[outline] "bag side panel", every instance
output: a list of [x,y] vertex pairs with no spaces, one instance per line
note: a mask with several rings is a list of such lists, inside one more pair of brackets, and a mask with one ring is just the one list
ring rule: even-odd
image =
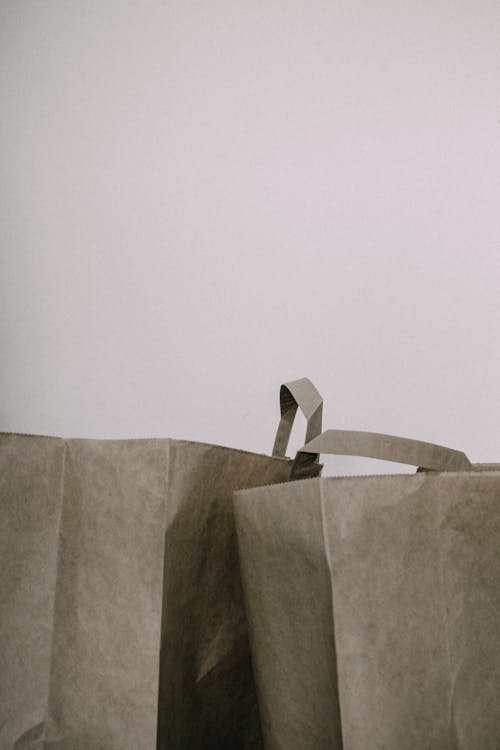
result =
[[47,737],[45,749],[63,750],[152,750],[155,746],[161,612],[166,481],[169,441],[106,441],[68,440],[64,493],[64,503],[58,567],[50,699],[50,717],[57,733],[53,741]]
[[30,436],[2,435],[0,439],[0,664],[0,747],[4,750],[23,749],[43,735],[47,715],[58,545],[62,503],[62,487],[64,456],[64,440]]
[[263,728],[267,750],[336,750],[342,747],[336,679],[336,666],[330,572],[325,548],[319,484],[317,480],[309,480],[278,487],[264,487],[258,490],[238,493],[235,499],[236,517],[253,658],[256,675]]
[[292,462],[219,447],[172,440],[172,459],[168,492],[164,579],[164,596],[158,729],[158,749],[163,750],[199,750],[221,749],[248,750],[261,747],[260,727],[254,689],[241,587],[234,523],[232,492],[238,488],[286,481],[289,477]]
[[438,491],[443,475],[421,473],[411,476],[374,477],[323,480],[325,526],[330,550],[336,611],[335,630],[341,712],[345,747],[362,750],[457,750],[450,724],[449,702],[450,670],[447,627],[447,606],[443,595],[439,504]]
[[440,527],[440,545],[450,658],[449,714],[457,749],[462,750],[497,750],[499,746],[500,728],[500,584],[500,473],[444,477],[440,483],[438,496],[441,508]]
[[[235,502],[255,664],[268,749],[322,747],[314,733],[327,730],[335,704],[332,694],[323,704],[314,693],[323,680],[321,668],[313,659],[319,638],[301,639],[312,603],[303,604],[308,592],[318,589],[317,601],[327,594],[330,581],[313,565],[320,552],[326,549],[332,575],[335,638],[344,748],[359,750],[471,750],[497,750],[500,733],[500,632],[498,625],[500,617],[500,472],[476,472],[320,480],[324,539],[318,532],[319,521],[307,489],[313,482],[239,493]],[[315,728],[300,743],[301,722],[310,713]],[[301,688],[309,679],[313,685],[293,703],[289,697],[295,683]],[[308,516],[302,536],[297,533],[297,520]],[[291,569],[290,562],[300,552],[302,565]],[[284,498],[290,489],[296,496],[292,504]],[[310,579],[300,579],[309,567]],[[274,539],[268,534],[272,523]]]

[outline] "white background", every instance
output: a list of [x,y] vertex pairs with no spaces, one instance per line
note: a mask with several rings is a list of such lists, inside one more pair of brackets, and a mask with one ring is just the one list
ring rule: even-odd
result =
[[[86,437],[180,437],[269,452],[278,418],[278,384],[308,374],[325,397],[325,426],[386,432],[443,443],[464,450],[472,460],[500,460],[500,162],[498,1],[494,0],[213,1],[3,0],[0,5],[0,90],[1,374],[0,429]],[[370,462],[329,461],[329,471],[366,470]],[[293,447],[303,442],[301,423]]]

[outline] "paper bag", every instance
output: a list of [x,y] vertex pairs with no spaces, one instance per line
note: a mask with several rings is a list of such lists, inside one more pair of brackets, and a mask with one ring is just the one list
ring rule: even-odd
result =
[[241,592],[232,505],[232,490],[288,480],[293,462],[282,457],[298,402],[308,418],[308,435],[321,431],[321,398],[310,382],[304,379],[281,388],[281,420],[273,457],[210,445],[174,440],[68,440],[48,437],[2,434],[0,443],[0,750],[178,750],[204,748],[260,748],[260,731]]
[[297,456],[295,475],[317,474],[317,453],[344,453],[400,461],[430,470],[408,475],[311,479],[235,493],[235,510],[251,644],[266,750],[486,750],[498,750],[500,743],[500,466],[471,466],[463,454],[436,446],[380,435],[330,431],[310,442]]

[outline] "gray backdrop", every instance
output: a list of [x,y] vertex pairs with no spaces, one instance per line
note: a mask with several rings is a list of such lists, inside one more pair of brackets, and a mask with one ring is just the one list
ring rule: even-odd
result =
[[[171,436],[270,451],[278,413],[276,387],[281,381],[309,375],[325,397],[325,426],[397,433],[462,448],[472,460],[500,460],[500,248],[499,37],[497,0],[294,2],[81,0],[76,2],[2,0],[0,7],[0,236],[1,258],[0,323],[0,429],[87,437]],[[367,470],[369,462],[335,459],[327,471]],[[302,424],[293,439],[300,444]]]

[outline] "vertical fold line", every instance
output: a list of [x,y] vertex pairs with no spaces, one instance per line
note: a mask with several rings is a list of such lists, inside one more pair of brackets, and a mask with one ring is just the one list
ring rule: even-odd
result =
[[54,595],[53,599],[52,626],[47,690],[46,709],[42,737],[40,738],[42,743],[42,750],[45,750],[47,739],[47,723],[52,720],[51,713],[51,702],[53,671],[53,659],[55,639],[56,620],[56,612],[58,589],[60,560],[61,540],[63,525],[65,480],[67,445],[67,440],[64,439],[61,471],[60,494],[59,526],[57,533],[57,540],[55,560]]
[[[444,520],[443,504],[438,493],[437,510],[437,532],[436,536],[438,569],[439,577],[439,586],[441,594],[441,612],[443,620],[443,627],[445,638],[449,680],[449,689],[448,722],[450,747],[457,750],[460,744],[458,739],[454,714],[454,705],[457,676],[457,670],[454,669],[452,654],[449,618],[447,614],[447,592],[445,582],[443,545],[442,541]],[[440,479],[446,481],[446,477],[441,476]]]
[[331,559],[328,540],[325,528],[325,501],[323,493],[323,482],[321,478],[318,479],[320,505],[321,523],[322,537],[325,557],[327,565],[330,582],[330,602],[331,624],[333,643],[333,650],[335,662],[334,666],[337,704],[336,706],[338,722],[340,743],[339,750],[342,750],[344,746],[343,735],[342,716],[340,698],[338,665],[337,652],[337,641],[335,629],[335,614],[333,584],[333,576]]
[[171,467],[172,463],[171,456],[172,439],[167,439],[167,450],[163,459],[164,462],[166,457],[166,469],[164,473],[163,506],[163,545],[162,568],[160,594],[160,620],[158,650],[157,693],[156,741],[155,746],[157,750],[161,750],[160,736],[161,726],[161,712],[160,697],[162,670],[162,648],[165,604],[164,599],[165,568],[166,558],[166,538],[168,523],[168,511],[167,507],[169,490],[171,482]]

